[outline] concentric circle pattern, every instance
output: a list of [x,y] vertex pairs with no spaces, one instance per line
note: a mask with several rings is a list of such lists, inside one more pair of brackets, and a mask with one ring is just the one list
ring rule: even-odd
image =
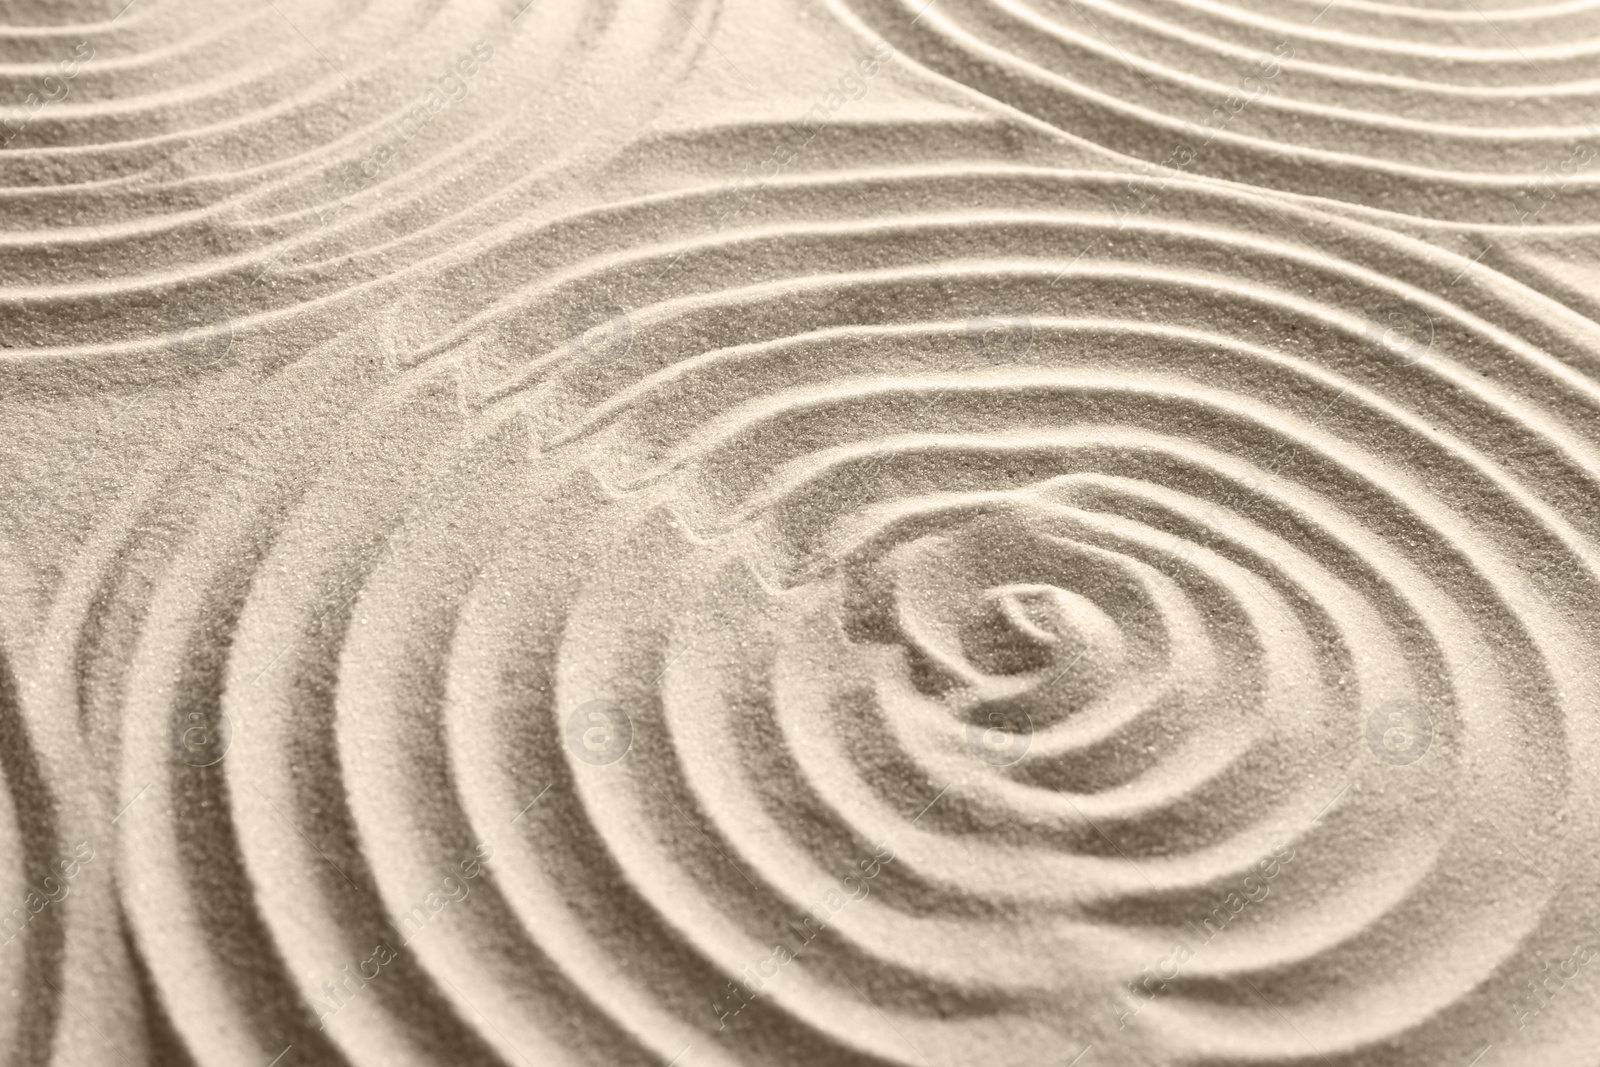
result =
[[[34,493],[10,496],[0,588],[0,894],[0,1059],[21,1064],[332,1065],[1381,1065],[1591,1063],[1600,1038],[1596,673],[1600,644],[1600,325],[1463,256],[1296,199],[1341,167],[1392,193],[1387,209],[1471,216],[1581,121],[1588,4],[1501,6],[1122,4],[781,7],[781,34],[743,5],[283,4],[205,13],[141,2],[123,11],[19,9],[1,75],[22,87],[82,38],[95,50],[6,150],[5,300],[15,312],[16,453],[93,421]],[[1281,95],[1253,102],[1192,169],[1180,175],[1129,211],[1129,171],[1107,171],[1018,111],[1137,156],[1239,58],[1291,38]],[[324,226],[296,200],[437,88],[448,66],[463,89]],[[1537,98],[1503,53],[1520,50],[1570,87]],[[789,51],[839,64],[764,73],[758,61]],[[1558,202],[1583,219],[1581,179]]]
[[[598,1062],[712,1048],[729,1061],[915,1062],[913,1047],[1028,1064],[1094,1042],[1124,1062],[1297,1062],[1307,1043],[1353,1063],[1458,1041],[1532,941],[1559,939],[1592,874],[1593,802],[1573,767],[1589,758],[1593,634],[1592,516],[1595,390],[1558,360],[1590,327],[1523,341],[1528,317],[1493,283],[1465,283],[1455,306],[1426,294],[1454,265],[1391,238],[1302,216],[1326,253],[1235,224],[1240,198],[1196,191],[1091,264],[1060,255],[1112,224],[1093,211],[1113,179],[1014,170],[974,176],[833,177],[792,182],[743,230],[695,239],[676,283],[635,301],[678,250],[647,248],[518,294],[335,428],[310,417],[240,462],[280,476],[241,494],[161,501],[136,528],[183,528],[164,576],[108,600],[119,643],[81,649],[122,710],[124,794],[153,783],[121,831],[130,923],[200,1062],[249,1062],[283,1038],[352,1063],[557,1059],[575,1043]],[[598,291],[634,309],[627,357],[597,367],[562,333],[574,306]],[[998,291],[1031,313],[1032,344],[1015,364],[977,359],[964,319]],[[217,707],[237,733],[226,760],[205,769],[171,759],[166,723],[189,702]],[[1408,766],[1367,745],[1369,715],[1394,700],[1414,704],[1433,735],[1425,759]],[[1396,357],[1365,317],[1375,295],[1433,318],[1433,349],[1412,363]],[[515,368],[464,413],[450,393],[464,344]],[[321,984],[390,943],[398,957],[345,1009]],[[1168,980],[1144,1009],[1125,984],[1164,959]],[[1218,904],[1263,889],[1247,920],[1216,933]],[[453,886],[468,892],[418,929],[413,906]],[[363,447],[403,426],[421,445],[401,455]],[[571,717],[599,701],[598,737],[574,743]],[[1522,903],[1509,915],[1475,889],[1485,878]],[[593,757],[625,723],[630,742],[619,759]],[[867,198],[841,211],[831,193],[847,181]],[[447,872],[489,855],[481,884]],[[269,388],[286,399],[308,385],[291,372]],[[632,209],[693,217],[693,204]],[[1173,976],[1175,942],[1194,952]]]

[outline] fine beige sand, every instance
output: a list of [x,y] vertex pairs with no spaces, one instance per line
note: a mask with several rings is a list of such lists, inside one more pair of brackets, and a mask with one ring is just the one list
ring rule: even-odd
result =
[[0,15],[0,1065],[78,1067],[421,1067],[427,1065],[1210,1067],[1600,1066],[1600,0],[432,0],[11,0]]

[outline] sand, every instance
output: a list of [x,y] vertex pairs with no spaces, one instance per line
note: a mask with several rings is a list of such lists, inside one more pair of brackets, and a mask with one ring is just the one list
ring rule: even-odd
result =
[[12,3],[0,42],[0,864],[0,1063],[24,1065],[916,1065],[1594,1064],[1600,1028],[1600,828],[1595,786],[1600,615],[1600,136],[1595,3],[1135,0],[814,0],[216,4]]

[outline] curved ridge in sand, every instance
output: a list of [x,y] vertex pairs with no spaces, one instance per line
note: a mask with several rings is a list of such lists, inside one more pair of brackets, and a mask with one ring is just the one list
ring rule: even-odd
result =
[[[1594,60],[1600,53],[1600,15],[1591,3],[1442,10],[1424,5],[1305,2],[1277,4],[1196,0],[838,0],[840,6],[922,65],[1039,120],[1165,170],[1211,176],[1403,214],[1503,228],[1593,225],[1600,214],[1600,135],[1593,118],[1600,88]],[[1138,197],[1121,209],[1140,210]]]
[[[0,67],[0,91],[20,97],[49,86],[40,106],[7,127],[1,163],[0,306],[8,320],[8,348],[93,357],[129,348],[171,348],[173,336],[245,327],[251,320],[340,301],[355,280],[371,280],[415,266],[554,196],[549,175],[625,140],[691,60],[714,11],[707,4],[681,5],[679,14],[632,3],[588,11],[576,5],[510,27],[502,3],[283,4],[223,19],[179,5],[132,10],[112,25],[58,27],[8,42],[28,60]],[[512,39],[520,50],[512,63],[494,60]]]
[[[1364,0],[842,0],[765,15],[735,2],[277,1],[259,7],[27,1],[0,28],[0,94],[46,103],[0,116],[0,409],[6,417],[0,541],[0,1062],[228,1067],[553,1064],[1469,1065],[1522,1032],[1525,986],[1597,938],[1596,674],[1600,642],[1600,325],[1494,271],[1526,246],[1468,258],[1347,216],[1582,235],[1595,224],[1600,0],[1394,3]],[[1575,980],[1515,1054],[1577,1064],[1600,1043],[1599,993]],[[892,46],[851,53],[863,27]]]
[[[694,192],[544,224],[561,256],[447,336],[417,346],[383,388],[325,370],[371,342],[337,337],[194,429],[213,446],[136,493],[116,532],[81,557],[55,610],[86,676],[84,720],[119,723],[118,794],[147,790],[119,821],[117,860],[127,924],[157,1008],[196,1064],[265,1062],[286,1045],[328,1064],[670,1061],[691,1045],[704,1062],[1045,1062],[1093,1043],[1107,1062],[1302,1063],[1309,1044],[1339,1064],[1472,1053],[1488,1040],[1492,996],[1565,927],[1595,877],[1593,791],[1573,770],[1593,758],[1595,528],[1600,391],[1585,374],[1596,328],[1512,283],[1421,244],[1296,208],[1252,212],[1257,196],[1182,183],[1128,232],[1103,207],[1125,176],[992,167],[837,174],[778,181],[737,227],[707,230]],[[232,737],[223,759],[173,759],[174,738],[196,722]],[[1144,967],[1167,969],[1157,997],[1129,992]]]

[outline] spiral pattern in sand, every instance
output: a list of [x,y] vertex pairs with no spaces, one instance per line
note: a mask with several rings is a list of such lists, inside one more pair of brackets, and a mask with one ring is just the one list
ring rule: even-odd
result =
[[[56,622],[77,617],[83,721],[116,734],[119,794],[144,793],[117,825],[122,906],[172,1038],[200,1065],[266,1062],[287,1044],[318,1064],[658,1062],[894,1063],[1065,1062],[1089,1044],[1104,1063],[1406,1063],[1470,1055],[1533,948],[1568,941],[1595,883],[1594,723],[1595,583],[1598,388],[1583,373],[1597,328],[1458,258],[1361,225],[1190,182],[1129,225],[1105,210],[1120,176],[971,166],[781,179],[734,227],[707,233],[702,193],[632,202],[551,224],[540,245],[566,258],[470,322],[408,354],[409,367],[383,388],[327,371],[373,342],[339,337],[196,430],[229,443],[150,485],[68,582]],[[1592,1047],[1593,1023],[1569,1015],[1571,1049]],[[1164,973],[1153,999],[1129,991],[1150,969]]]

